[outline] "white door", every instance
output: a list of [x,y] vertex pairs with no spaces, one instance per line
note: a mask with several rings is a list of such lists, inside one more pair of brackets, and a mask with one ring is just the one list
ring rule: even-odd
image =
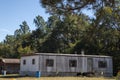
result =
[[88,58],[87,61],[87,72],[92,72],[93,70],[93,59],[92,58]]

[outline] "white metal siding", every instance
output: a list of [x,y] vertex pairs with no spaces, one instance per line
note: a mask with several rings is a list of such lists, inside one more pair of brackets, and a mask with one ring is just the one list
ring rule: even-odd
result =
[[56,65],[56,71],[59,72],[68,72],[68,62],[67,64],[68,61],[66,57],[64,56],[56,56],[56,62],[57,60]]
[[[63,72],[68,73],[66,72],[70,73],[70,72],[72,73],[77,72],[75,73],[82,72],[89,72],[89,68],[88,70],[89,65],[87,61],[89,61],[86,59],[91,58],[93,62],[92,65],[93,63],[92,67],[93,71],[100,73],[100,72],[104,72],[109,74],[109,72],[112,76],[112,69],[113,71],[112,66],[113,68],[112,63],[112,58],[110,57],[97,57],[87,56],[89,57],[85,56],[72,56],[56,55],[45,55],[41,54],[43,55],[37,55],[29,56],[21,57],[21,60],[20,71],[25,71],[30,72],[41,71],[41,73],[46,73],[42,75],[46,75],[47,71],[48,73],[50,72],[52,74],[51,72],[59,73],[60,72],[65,73]],[[46,64],[46,59],[52,59],[54,60],[54,64],[53,67],[47,67]],[[98,66],[98,62],[101,61],[106,61],[107,63],[107,68],[99,68]],[[75,67],[70,67],[69,64],[69,60],[76,60],[77,62],[77,66]],[[32,62],[32,59],[35,59],[35,63],[33,66]],[[24,66],[23,64],[23,60],[26,60],[26,64]],[[24,72],[23,73],[24,75]]]
[[[107,73],[112,73],[112,59],[110,58],[93,58],[93,65],[94,71]],[[107,67],[105,68],[99,68],[98,65],[99,60],[100,61],[106,61],[107,63]]]
[[78,66],[77,70],[78,72],[82,72],[82,64],[83,66],[82,61],[82,57],[78,57],[78,64],[77,68]]
[[[20,67],[21,65],[20,70],[21,71],[38,71],[38,56],[31,56],[27,57],[23,57],[22,56],[21,61],[20,65],[21,63]],[[35,64],[33,66],[32,62],[32,59],[35,59]],[[24,66],[23,61],[24,60],[26,60],[26,64]]]
[[87,57],[81,57],[82,59],[82,72],[87,72]]

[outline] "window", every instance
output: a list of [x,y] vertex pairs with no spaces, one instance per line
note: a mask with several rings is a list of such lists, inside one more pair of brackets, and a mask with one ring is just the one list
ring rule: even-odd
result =
[[69,67],[77,67],[77,60],[69,60]]
[[23,65],[27,64],[26,63],[26,60],[23,60]]
[[54,63],[54,60],[52,59],[47,59],[46,62],[46,66],[49,67],[53,67]]
[[32,63],[34,66],[35,62],[35,59],[32,59]]
[[99,61],[98,63],[98,67],[101,68],[106,68],[107,66],[107,62],[105,61]]

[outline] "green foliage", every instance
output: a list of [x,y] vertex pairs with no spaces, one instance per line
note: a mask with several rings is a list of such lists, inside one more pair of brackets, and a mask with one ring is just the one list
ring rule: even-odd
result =
[[18,49],[19,54],[20,52],[20,56],[27,54],[26,55],[33,53],[32,52],[30,46],[27,46],[23,48],[21,45]]
[[120,71],[117,73],[116,80],[120,80]]
[[20,28],[21,34],[26,34],[30,32],[29,27],[26,21],[23,21],[21,25],[20,24]]
[[44,8],[47,10],[45,11],[51,14],[64,15],[71,13],[72,13],[80,14],[83,8],[84,10],[85,8],[89,10],[91,9],[96,10],[98,10],[100,7],[107,6],[113,7],[115,4],[115,0],[40,0],[40,3],[43,7]]

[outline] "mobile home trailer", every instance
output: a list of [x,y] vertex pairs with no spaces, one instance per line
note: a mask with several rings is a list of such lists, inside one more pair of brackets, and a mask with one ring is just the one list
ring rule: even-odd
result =
[[112,76],[113,72],[112,61],[112,57],[108,56],[92,55],[85,55],[69,54],[61,54],[45,53],[36,53],[38,54],[28,55],[30,56],[25,56],[21,57],[20,68],[20,75],[24,76],[26,75],[31,76],[35,76],[35,75],[38,70],[41,74],[41,76],[57,76],[55,75],[62,76],[76,76],[78,74],[83,73],[87,73],[94,72],[96,76],[100,75],[105,76]]

